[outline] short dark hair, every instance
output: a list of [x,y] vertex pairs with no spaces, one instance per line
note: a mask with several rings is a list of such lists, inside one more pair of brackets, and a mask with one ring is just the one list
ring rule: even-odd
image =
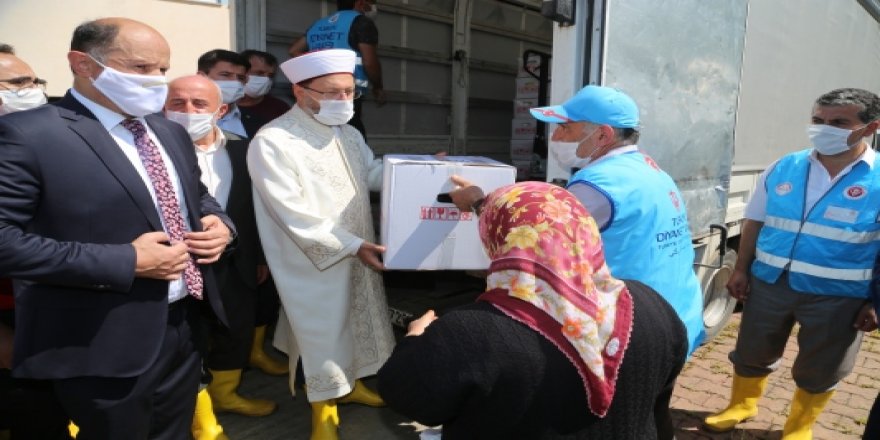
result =
[[337,10],[350,10],[354,9],[354,5],[356,1],[357,0],[337,0]]
[[635,128],[624,128],[612,127],[614,131],[615,135],[619,140],[624,141],[624,145],[633,145],[637,144],[640,136],[640,132]]
[[13,46],[4,43],[0,43],[0,53],[12,55],[16,54],[15,53]]
[[816,100],[815,104],[819,106],[835,106],[858,105],[862,107],[862,111],[857,114],[861,122],[868,123],[880,119],[880,97],[873,93],[866,90],[855,88],[842,88],[836,89],[822,95]]
[[248,49],[241,52],[240,51],[240,55],[249,61],[252,57],[257,57],[263,60],[263,62],[273,67],[278,67],[278,61],[276,57],[270,53],[262,51],[252,49]]
[[70,51],[77,51],[87,53],[98,60],[103,62],[104,57],[112,46],[119,32],[119,26],[111,23],[100,23],[96,20],[83,23],[74,30],[70,46]]
[[198,71],[206,74],[219,62],[228,62],[234,65],[240,66],[244,66],[246,71],[250,69],[250,63],[247,58],[235,52],[222,49],[215,49],[205,53],[198,58]]

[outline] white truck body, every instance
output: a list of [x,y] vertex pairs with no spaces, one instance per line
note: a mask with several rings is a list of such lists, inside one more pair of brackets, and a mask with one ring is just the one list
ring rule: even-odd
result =
[[[761,172],[781,155],[808,147],[806,132],[813,103],[818,96],[835,88],[854,87],[880,92],[880,28],[877,21],[877,2],[806,0],[758,0],[730,2],[695,0],[576,0],[578,15],[573,26],[554,27],[551,102],[560,104],[587,83],[618,87],[634,97],[641,109],[641,148],[649,154],[675,179],[685,199],[697,255],[696,268],[704,288],[706,304],[704,316],[708,334],[714,335],[724,323],[735,305],[723,288],[735,259],[718,255],[721,234],[710,230],[711,223],[728,227],[727,244],[736,245],[747,201]],[[569,175],[550,156],[547,180],[567,179]]]

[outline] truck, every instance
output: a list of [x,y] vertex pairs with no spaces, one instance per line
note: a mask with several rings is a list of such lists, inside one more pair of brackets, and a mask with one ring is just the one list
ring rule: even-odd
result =
[[[762,0],[740,1],[673,0],[578,0],[516,1],[460,0],[444,2],[379,2],[380,51],[391,106],[384,109],[368,108],[364,115],[372,146],[379,153],[428,153],[440,150],[510,160],[510,121],[516,118],[516,82],[534,55],[540,61],[532,73],[542,81],[538,105],[563,102],[587,83],[617,87],[634,97],[641,109],[641,148],[674,178],[684,197],[696,255],[695,269],[704,291],[704,322],[708,341],[723,328],[737,303],[724,289],[734,265],[745,205],[760,173],[777,157],[808,146],[805,131],[814,99],[834,88],[857,87],[880,92],[880,27],[880,3],[875,0]],[[464,279],[444,274],[435,278],[458,281],[444,288],[424,275],[402,277],[403,284],[389,287],[389,300],[397,323],[468,289]],[[283,25],[267,18],[267,47],[279,51],[306,29],[312,17],[328,14],[333,9],[324,1],[300,0],[296,2],[267,2],[267,15],[284,21]],[[548,181],[565,182],[570,175],[546,151],[557,146],[547,140],[553,127],[539,127],[535,135],[533,168]],[[427,300],[419,303],[415,286],[426,286]]]
[[[822,93],[838,87],[857,87],[880,92],[879,0],[378,0],[379,47],[388,104],[379,109],[366,95],[363,116],[369,143],[377,154],[430,154],[442,150],[454,155],[486,156],[521,166],[513,159],[525,151],[530,155],[522,177],[563,182],[571,175],[546,153],[557,146],[547,140],[553,127],[537,123],[530,143],[516,138],[528,106],[561,103],[587,83],[619,87],[635,99],[642,111],[641,148],[675,179],[684,196],[696,254],[695,267],[705,292],[705,326],[710,337],[722,328],[736,304],[723,289],[734,260],[744,207],[759,173],[776,158],[807,145],[805,130],[812,101]],[[49,81],[49,95],[60,96],[70,83],[62,54],[71,29],[80,22],[102,14],[139,16],[168,36],[174,59],[172,77],[192,72],[197,55],[217,47],[264,49],[286,61],[288,45],[304,34],[313,21],[336,10],[334,0],[204,0],[145,2],[87,1],[74,13],[42,15],[39,11],[57,9],[58,0],[9,1],[0,6],[0,28],[10,30],[6,40]],[[461,273],[388,274],[390,308],[399,323],[431,306],[445,307],[468,299],[461,292],[478,289]],[[517,88],[532,76],[539,86],[534,97],[520,101]],[[181,23],[197,20],[211,31],[194,41]],[[272,93],[291,101],[290,84],[278,74]],[[18,38],[39,24],[48,33],[40,39]]]
[[[844,86],[880,91],[880,0],[378,0],[379,53],[384,71],[388,105],[378,109],[366,98],[364,117],[370,144],[377,153],[431,154],[443,150],[455,155],[480,155],[511,162],[513,121],[517,119],[516,88],[530,59],[537,58],[539,87],[536,105],[561,103],[587,83],[618,87],[638,101],[642,122],[640,147],[674,178],[684,196],[696,255],[694,263],[704,291],[704,323],[710,337],[723,328],[736,304],[724,288],[734,262],[745,206],[760,173],[779,156],[808,146],[806,131],[813,102],[821,93]],[[50,95],[59,96],[70,83],[63,55],[74,24],[102,15],[137,16],[168,36],[175,58],[172,77],[193,72],[197,55],[217,47],[266,50],[286,61],[288,48],[314,20],[337,9],[333,0],[206,0],[134,1],[88,0],[62,14],[53,14],[64,2],[56,0],[3,0],[0,4],[0,28],[8,31],[5,37],[38,72],[49,77]],[[467,301],[484,288],[480,279],[461,272],[388,273],[389,305],[398,324],[428,308],[442,309]],[[308,411],[280,411],[261,424],[234,417],[222,421],[229,432],[243,438],[278,438],[306,432]],[[528,177],[563,183],[570,175],[546,152],[556,146],[547,140],[553,126],[536,129]],[[355,438],[395,439],[401,435],[366,410],[362,418],[346,413],[347,429],[357,425]],[[280,401],[289,397],[288,387],[254,377],[253,386]],[[290,84],[279,74],[272,93],[289,100]],[[33,38],[34,29],[40,29],[40,38]]]
[[[789,1],[757,0],[732,2],[693,0],[660,1],[642,0],[599,0],[574,3],[572,25],[554,27],[551,102],[562,102],[587,83],[622,88],[638,102],[641,112],[641,147],[674,178],[684,197],[696,255],[695,268],[704,290],[704,323],[708,341],[722,329],[737,303],[724,289],[733,267],[745,206],[761,172],[781,155],[808,147],[806,133],[813,101],[821,94],[836,88],[855,87],[880,92],[880,78],[874,73],[880,66],[880,58],[872,51],[863,58],[853,59],[855,48],[880,48],[878,1]],[[569,175],[550,159],[547,180],[566,179]]]

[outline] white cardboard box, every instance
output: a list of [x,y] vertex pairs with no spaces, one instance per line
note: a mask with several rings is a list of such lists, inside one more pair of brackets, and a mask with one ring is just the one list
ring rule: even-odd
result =
[[515,99],[537,98],[539,94],[539,80],[533,77],[528,77],[524,78],[516,78],[516,88]]
[[534,139],[522,140],[514,140],[516,139],[510,141],[511,147],[511,160],[514,161],[521,160],[530,161],[534,152]]
[[490,263],[478,234],[478,217],[472,213],[459,211],[454,204],[438,201],[438,195],[450,192],[455,187],[450,181],[450,176],[459,175],[475,183],[487,194],[495,189],[515,182],[516,171],[514,167],[485,157],[451,156],[441,160],[429,155],[385,155],[381,210],[381,242],[386,248],[384,262],[387,269],[428,270],[444,270],[487,269]]
[[538,98],[526,98],[522,99],[514,99],[514,118],[532,118],[530,111],[531,108],[538,106]]
[[519,180],[527,180],[531,176],[532,160],[521,160],[515,159],[511,161],[516,170],[516,178]]
[[511,124],[511,139],[516,140],[533,140],[537,130],[537,120],[530,117],[528,118],[513,118]]

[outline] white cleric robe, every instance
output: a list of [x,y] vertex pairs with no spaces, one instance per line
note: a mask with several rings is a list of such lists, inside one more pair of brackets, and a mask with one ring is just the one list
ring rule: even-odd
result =
[[[380,188],[382,167],[357,130],[347,125],[331,127],[319,123],[296,104],[290,111],[264,126],[249,144],[248,165],[253,183],[256,219],[265,255],[276,284],[283,307],[275,335],[274,345],[289,355],[292,373],[298,356],[302,357],[309,401],[317,401],[340,397],[353,390],[355,379],[375,374],[391,353],[394,343],[381,276],[358,260],[356,253],[363,241],[375,242],[368,190]],[[290,374],[291,391],[294,377]]]

